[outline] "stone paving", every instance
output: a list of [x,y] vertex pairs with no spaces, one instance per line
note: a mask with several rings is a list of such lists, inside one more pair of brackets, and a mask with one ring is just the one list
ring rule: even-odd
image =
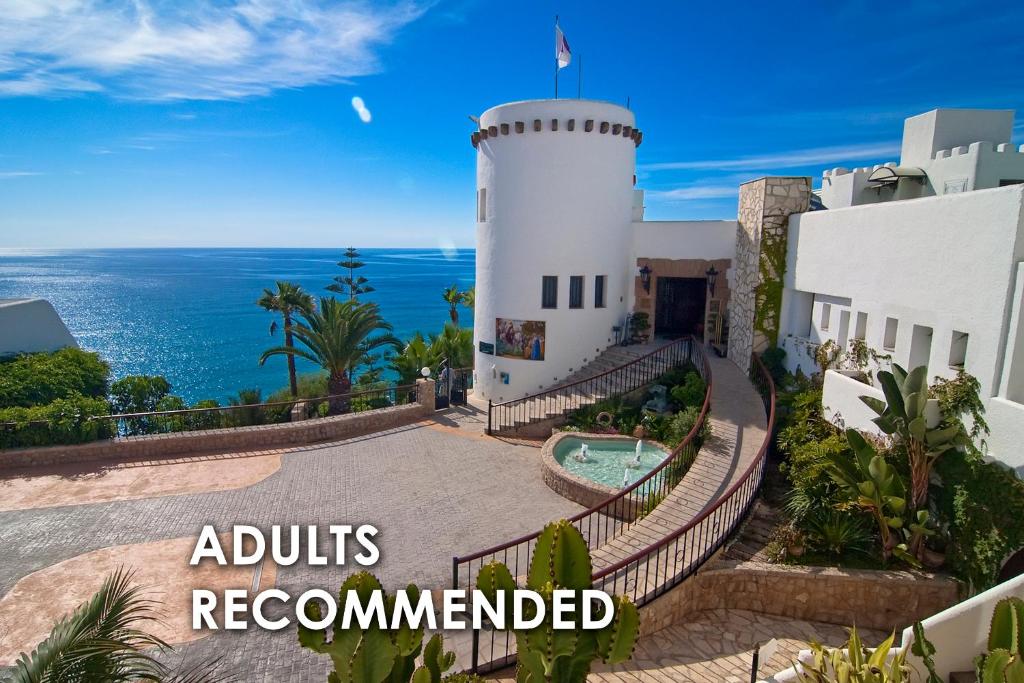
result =
[[[551,520],[572,515],[582,508],[554,493],[542,483],[536,448],[472,437],[479,417],[468,410],[440,416],[439,426],[415,425],[284,454],[280,470],[252,486],[224,491],[0,512],[0,596],[24,576],[80,554],[105,547],[195,536],[207,522],[224,531],[233,524],[252,524],[265,529],[272,524],[372,523],[382,531],[377,538],[383,559],[373,570],[391,589],[413,581],[425,587],[444,588],[450,580],[451,556],[536,529]],[[218,656],[245,681],[324,681],[327,663],[298,648],[292,628],[274,634],[254,628],[246,632],[221,632],[182,647],[187,657]],[[350,568],[311,568],[303,563],[278,569],[276,586],[294,595],[314,586],[335,590]]]

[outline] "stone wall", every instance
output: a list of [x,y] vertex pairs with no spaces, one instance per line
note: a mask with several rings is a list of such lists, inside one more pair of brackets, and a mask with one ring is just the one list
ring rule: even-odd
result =
[[417,395],[423,398],[423,403],[415,403],[330,417],[279,424],[173,433],[125,438],[75,445],[20,449],[0,451],[0,471],[44,465],[84,462],[110,461],[114,462],[175,456],[182,457],[219,452],[247,451],[294,446],[357,436],[411,424],[430,416],[434,410],[434,380],[418,380]]
[[742,609],[781,617],[884,630],[898,630],[939,612],[958,602],[958,585],[952,578],[913,571],[883,571],[776,565],[757,562],[719,562],[700,572],[641,609],[641,631],[645,634],[685,621],[695,612],[711,609]]
[[790,215],[807,211],[809,206],[811,182],[809,177],[767,177],[740,185],[736,255],[733,267],[732,293],[729,309],[729,355],[744,371],[749,371],[750,355],[776,343],[779,325],[778,315],[781,306],[782,282],[786,260],[786,237]]

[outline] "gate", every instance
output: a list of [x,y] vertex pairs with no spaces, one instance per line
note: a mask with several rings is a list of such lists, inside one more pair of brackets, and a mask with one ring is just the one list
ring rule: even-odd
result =
[[468,401],[468,394],[472,386],[472,368],[449,369],[443,361],[435,383],[435,409],[440,410],[448,408],[453,405],[466,405]]

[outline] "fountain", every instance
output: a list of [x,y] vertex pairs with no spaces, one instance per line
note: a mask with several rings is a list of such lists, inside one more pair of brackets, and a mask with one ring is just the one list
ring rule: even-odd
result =
[[627,468],[624,473],[624,475],[622,483],[622,488],[624,489],[628,487],[630,483],[629,478],[629,469]]
[[587,443],[582,443],[581,447],[579,452],[574,455],[574,459],[578,462],[583,463],[589,462],[589,447]]
[[636,444],[634,458],[627,463],[627,467],[633,469],[639,468],[641,464],[641,456],[643,447],[643,443],[642,439],[639,439]]

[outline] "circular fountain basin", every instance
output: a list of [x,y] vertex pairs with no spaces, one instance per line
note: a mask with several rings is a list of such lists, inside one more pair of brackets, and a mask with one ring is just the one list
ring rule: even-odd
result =
[[[629,485],[634,483],[645,476],[663,462],[669,455],[669,450],[660,443],[644,440],[639,465],[633,466],[637,439],[625,436],[568,432],[563,432],[554,435],[545,442],[542,451],[542,472],[545,483],[562,496],[589,508],[597,505],[619,492],[623,487],[624,474],[628,471]],[[588,446],[588,457],[586,463],[577,460],[584,443]]]

